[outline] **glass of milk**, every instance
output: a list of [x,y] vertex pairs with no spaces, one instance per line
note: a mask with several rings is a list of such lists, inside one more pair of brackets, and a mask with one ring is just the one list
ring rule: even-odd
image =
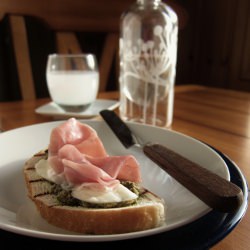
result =
[[52,54],[48,56],[46,74],[47,84],[50,95],[54,103],[55,103],[68,112],[79,112],[83,111],[89,107],[96,99],[99,87],[99,73],[98,66],[96,58],[94,54]]

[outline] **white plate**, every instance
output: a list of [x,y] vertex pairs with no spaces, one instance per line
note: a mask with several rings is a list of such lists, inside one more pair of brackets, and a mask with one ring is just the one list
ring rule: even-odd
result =
[[119,102],[114,100],[98,99],[96,99],[87,109],[82,112],[68,112],[64,110],[54,102],[50,102],[37,108],[35,112],[42,115],[47,115],[57,117],[64,117],[62,118],[69,117],[83,118],[85,119],[90,117],[97,116],[101,110],[106,109],[112,110],[119,106]]
[[[134,154],[137,158],[141,165],[141,169],[144,186],[148,188],[163,198],[167,205],[166,222],[162,227],[133,233],[110,235],[81,235],[74,233],[65,231],[50,225],[44,221],[36,211],[32,202],[26,197],[26,189],[22,172],[24,162],[39,150],[47,147],[51,130],[55,126],[59,125],[62,121],[44,123],[25,127],[5,132],[0,135],[0,228],[17,233],[35,237],[68,241],[110,241],[140,237],[151,235],[177,228],[193,221],[208,213],[211,209],[182,186],[160,168],[154,164],[148,159],[138,150],[131,149],[127,150],[124,148],[105,123],[101,121],[82,121],[92,126],[97,131],[107,150],[110,155]],[[223,159],[214,151],[211,148],[197,140],[179,133],[164,129],[132,123],[128,123],[129,127],[138,135],[146,141],[151,141],[158,142],[178,152],[189,159],[207,168],[221,176],[229,180],[229,171]]]

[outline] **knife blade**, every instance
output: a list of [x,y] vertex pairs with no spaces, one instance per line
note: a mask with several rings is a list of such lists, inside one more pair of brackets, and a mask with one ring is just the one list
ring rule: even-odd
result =
[[136,135],[132,133],[132,132],[128,126],[114,111],[108,110],[103,110],[99,113],[126,149],[135,146],[140,147],[146,156],[149,158],[191,192],[210,207],[224,213],[234,212],[239,208],[243,201],[243,195],[242,191],[238,186],[201,166],[160,144],[156,143],[150,143],[142,144]]

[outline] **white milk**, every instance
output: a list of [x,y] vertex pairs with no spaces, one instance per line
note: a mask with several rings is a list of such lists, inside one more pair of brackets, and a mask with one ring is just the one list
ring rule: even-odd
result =
[[56,103],[60,105],[66,105],[70,106],[77,105],[86,105],[92,103],[96,98],[98,92],[99,84],[99,75],[97,71],[75,71],[67,71],[47,72],[47,81],[48,87],[52,100]]

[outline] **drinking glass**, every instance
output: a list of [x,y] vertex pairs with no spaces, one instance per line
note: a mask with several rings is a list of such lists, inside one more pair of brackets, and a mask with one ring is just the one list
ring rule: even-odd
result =
[[88,108],[96,99],[99,87],[99,74],[97,62],[95,54],[52,54],[48,56],[46,74],[47,84],[50,96],[54,103],[58,105],[66,111],[71,112],[80,112]]

